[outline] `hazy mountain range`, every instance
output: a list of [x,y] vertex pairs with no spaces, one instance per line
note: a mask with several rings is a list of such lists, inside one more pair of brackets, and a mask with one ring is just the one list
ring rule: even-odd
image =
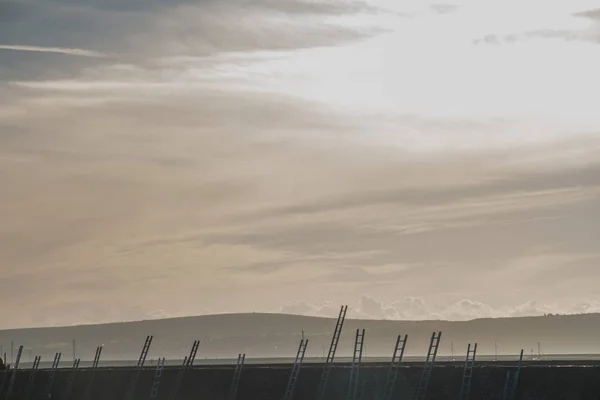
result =
[[[63,360],[72,360],[74,340],[76,355],[84,360],[92,359],[97,345],[104,344],[103,360],[137,359],[146,335],[154,335],[149,357],[181,358],[188,353],[193,340],[202,340],[197,358],[231,358],[244,351],[248,358],[276,357],[294,357],[302,333],[310,340],[306,357],[321,357],[328,348],[336,319],[280,314],[249,313],[245,314],[225,314],[92,325],[5,330],[0,331],[0,345],[11,361],[11,341],[16,349],[21,343],[25,349],[23,361],[27,361],[30,354],[50,358],[57,351],[63,352]],[[600,314],[552,315],[540,317],[481,319],[463,322],[437,321],[346,320],[337,353],[341,357],[351,355],[356,328],[366,328],[366,357],[391,355],[397,334],[409,334],[406,356],[425,355],[432,331],[440,329],[443,333],[439,355],[450,355],[451,351],[462,357],[468,342],[478,342],[478,354],[494,354],[497,347],[498,354],[517,354],[523,348],[526,354],[540,350],[546,354],[568,353],[577,354],[600,353]]]

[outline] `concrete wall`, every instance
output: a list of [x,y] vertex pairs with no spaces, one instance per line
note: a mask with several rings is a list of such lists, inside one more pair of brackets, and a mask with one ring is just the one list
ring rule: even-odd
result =
[[[526,366],[521,369],[520,383],[517,395],[517,399],[600,399],[600,367],[594,366],[558,367]],[[237,400],[282,400],[290,371],[290,366],[263,366],[249,365],[243,370]],[[196,399],[217,400],[227,399],[233,375],[233,366],[211,368],[196,368],[188,372],[179,393],[178,400]],[[91,400],[108,400],[123,399],[133,373],[132,369],[102,369],[95,373]],[[507,369],[503,367],[480,366],[474,369],[471,399],[501,399]],[[460,366],[437,365],[433,371],[427,398],[445,400],[456,399],[460,390],[462,371]],[[294,400],[313,400],[321,371],[319,366],[304,365],[298,380]],[[419,381],[421,370],[418,366],[402,367],[395,398],[410,399],[414,398],[413,392]],[[328,400],[345,400],[348,384],[349,370],[347,366],[335,366],[330,377]],[[384,366],[363,367],[360,372],[360,379],[367,379],[366,394],[376,394],[379,383],[383,383],[387,370]],[[92,378],[91,370],[83,370],[78,372],[70,399],[83,400],[86,387]],[[142,372],[134,399],[149,399],[154,370],[148,367]],[[177,372],[177,368],[165,368],[159,391],[159,399],[167,399]],[[58,370],[54,383],[52,399],[62,399],[69,373],[68,369]],[[18,370],[13,399],[23,399],[29,379],[29,370]],[[40,400],[47,381],[48,371],[40,370],[36,375],[34,392],[30,400]]]

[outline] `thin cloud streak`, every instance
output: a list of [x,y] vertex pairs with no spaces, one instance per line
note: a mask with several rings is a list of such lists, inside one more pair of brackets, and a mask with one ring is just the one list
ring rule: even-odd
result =
[[31,52],[54,53],[58,53],[68,55],[80,56],[89,57],[107,57],[109,55],[98,52],[89,50],[74,48],[48,47],[35,46],[17,45],[4,45],[0,44],[0,50],[26,51]]

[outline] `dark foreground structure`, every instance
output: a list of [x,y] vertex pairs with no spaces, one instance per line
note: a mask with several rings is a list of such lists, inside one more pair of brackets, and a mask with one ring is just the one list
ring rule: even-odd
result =
[[[593,363],[577,363],[525,362],[521,366],[515,399],[600,399],[600,365]],[[69,400],[105,400],[124,399],[136,370],[132,368],[100,368],[95,371],[83,368],[77,372],[68,399],[65,395],[71,372],[69,368],[60,368],[56,373],[51,391],[52,399]],[[251,365],[244,366],[240,379],[236,400],[283,400],[292,369],[291,365]],[[219,366],[192,367],[187,373],[177,393],[177,400],[205,399],[210,400],[228,400],[236,366]],[[517,364],[489,362],[474,366],[470,399],[502,399],[507,372],[515,369]],[[432,371],[426,398],[432,400],[459,399],[464,364],[437,362]],[[146,400],[152,398],[169,399],[178,371],[177,367],[164,367],[156,397],[151,397],[156,365],[142,368],[132,399]],[[11,399],[42,400],[50,372],[47,368],[38,370],[33,383],[31,394],[27,393],[31,377],[31,369],[17,370]],[[383,363],[362,363],[359,373],[360,380],[365,383],[361,400],[377,400],[389,366]],[[423,369],[423,363],[406,363],[401,366],[393,395],[393,399],[414,399]],[[314,400],[323,368],[322,364],[305,364],[301,368],[293,396],[293,400]],[[337,364],[332,368],[325,399],[330,400],[347,400],[351,366],[348,364]],[[90,397],[85,396],[91,382]],[[0,380],[4,378],[4,370],[0,375]],[[0,399],[4,399],[5,393],[1,393]]]

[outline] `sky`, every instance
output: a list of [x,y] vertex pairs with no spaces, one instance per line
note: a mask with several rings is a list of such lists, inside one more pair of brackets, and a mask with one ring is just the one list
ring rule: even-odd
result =
[[424,0],[202,0],[198,1],[0,0],[0,286],[3,294],[0,328],[75,324],[229,312],[289,312],[311,315],[337,315],[341,303],[350,305],[349,316],[398,319],[464,319],[599,311],[600,163],[600,116],[596,106],[600,90],[600,0],[459,0],[439,2]]

